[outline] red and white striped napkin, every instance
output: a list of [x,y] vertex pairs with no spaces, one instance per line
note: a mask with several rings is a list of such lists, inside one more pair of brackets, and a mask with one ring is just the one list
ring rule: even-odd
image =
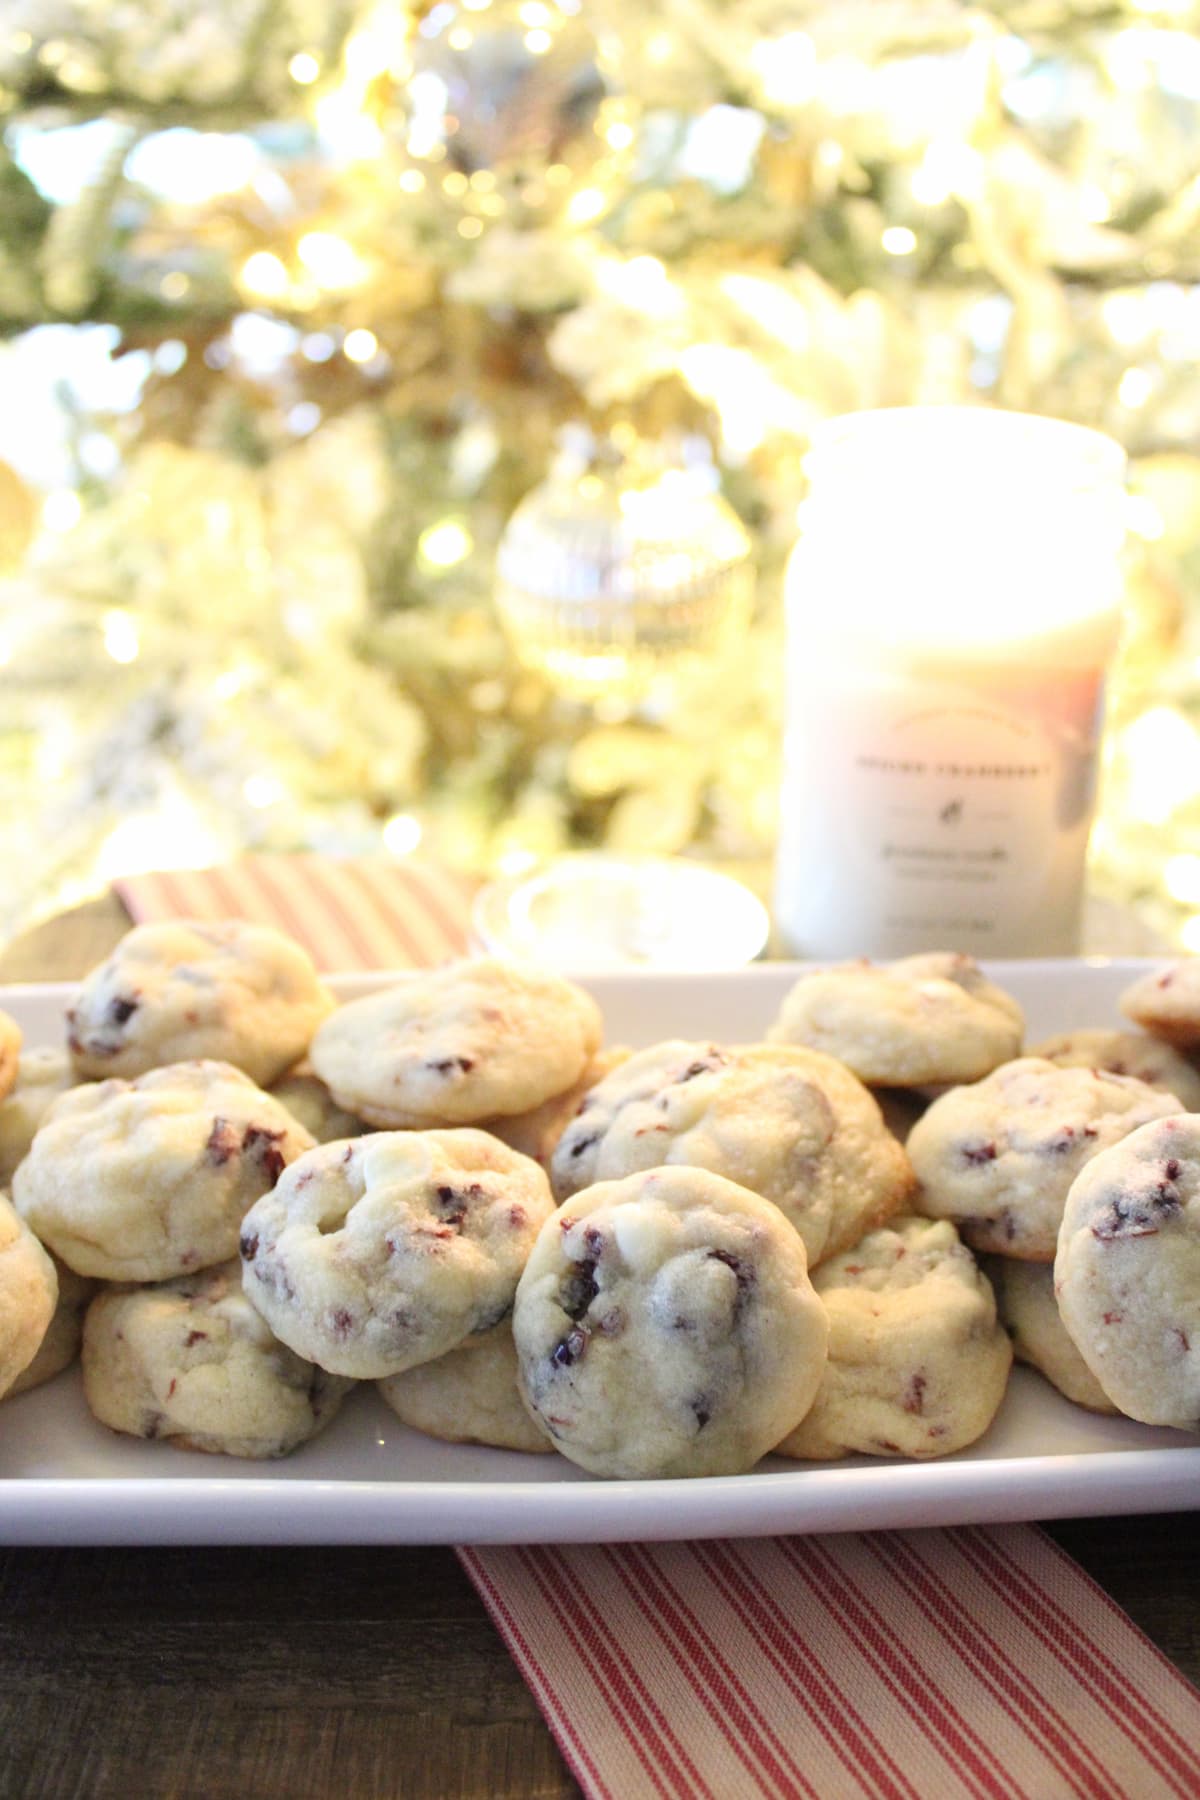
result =
[[[689,1800],[737,1800],[754,1795],[815,1800],[1054,1800],[1068,1795],[1100,1800],[1195,1800],[1200,1794],[1200,1696],[1106,1596],[1044,1533],[1026,1525],[692,1543],[470,1548],[458,1553],[586,1795],[618,1800],[657,1795]],[[330,972],[427,964],[463,951],[468,925],[471,885],[425,863],[333,863],[319,858],[262,856],[219,869],[136,876],[115,885],[135,919],[239,916],[284,927]]]

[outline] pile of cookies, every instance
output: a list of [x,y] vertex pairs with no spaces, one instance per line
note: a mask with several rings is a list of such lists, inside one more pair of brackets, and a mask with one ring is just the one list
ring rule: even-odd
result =
[[795,1458],[947,1455],[980,1437],[1003,1401],[1014,1349],[1077,1403],[1187,1428],[1200,1416],[1200,1116],[1200,1080],[1186,1053],[1200,1042],[1200,969],[1184,963],[1136,986],[1123,1004],[1142,1032],[1069,1034],[1025,1053],[1022,1009],[968,958],[946,953],[803,973],[763,1044],[667,1040],[635,1052],[606,1046],[595,1000],[563,977],[492,958],[465,959],[338,1006],[301,949],[277,931],[231,921],[136,927],[84,982],[68,1015],[65,1050],[21,1052],[19,1031],[0,1017],[0,1228],[0,1396],[51,1378],[81,1349],[84,1390],[95,1417],[120,1432],[243,1457],[282,1456],[322,1430],[356,1382],[371,1381],[406,1424],[439,1437],[563,1455],[596,1474],[632,1478],[742,1473],[771,1451]]

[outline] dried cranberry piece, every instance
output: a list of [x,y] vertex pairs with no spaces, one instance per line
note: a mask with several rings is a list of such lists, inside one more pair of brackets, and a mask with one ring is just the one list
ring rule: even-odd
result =
[[242,1150],[259,1162],[266,1178],[273,1186],[286,1165],[286,1160],[278,1146],[287,1133],[282,1129],[272,1129],[251,1124],[245,1128],[241,1142]]
[[998,1154],[998,1148],[994,1140],[977,1144],[963,1144],[961,1153],[965,1161],[971,1166],[982,1166],[995,1159]]
[[118,1027],[125,1025],[138,1009],[139,1003],[138,999],[115,995],[108,1003],[105,1014],[106,1022]]
[[456,1071],[464,1074],[469,1072],[475,1065],[475,1059],[463,1056],[454,1056],[428,1059],[425,1066],[432,1072],[443,1075],[449,1075]]
[[440,1216],[447,1225],[460,1229],[466,1218],[470,1204],[483,1198],[485,1193],[479,1184],[473,1182],[460,1191],[451,1186],[439,1186],[435,1193]]
[[234,1127],[230,1121],[220,1116],[215,1116],[205,1147],[205,1155],[213,1165],[220,1166],[230,1160],[242,1147]]
[[581,1359],[586,1350],[589,1334],[583,1327],[576,1326],[555,1346],[550,1358],[553,1365],[560,1368],[570,1367]]
[[708,1259],[718,1261],[731,1269],[735,1275],[737,1290],[734,1308],[734,1322],[738,1319],[756,1283],[756,1273],[754,1267],[732,1252],[716,1248],[708,1251]]
[[578,1321],[583,1317],[599,1290],[595,1277],[596,1262],[588,1260],[575,1265],[563,1284],[560,1295],[560,1304],[567,1317],[573,1321]]
[[240,1254],[246,1261],[251,1262],[257,1257],[260,1239],[256,1233],[244,1233],[240,1239],[239,1246]]
[[728,1059],[714,1048],[701,1057],[694,1060],[680,1073],[675,1078],[677,1084],[685,1083],[706,1072],[712,1072],[725,1065]]

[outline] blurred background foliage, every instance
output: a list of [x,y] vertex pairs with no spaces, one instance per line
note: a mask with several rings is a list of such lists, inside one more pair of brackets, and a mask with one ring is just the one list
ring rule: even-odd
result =
[[822,418],[860,406],[971,401],[1053,414],[1112,432],[1131,454],[1126,641],[1112,687],[1105,793],[1094,839],[1093,886],[1190,948],[1200,949],[1200,13],[1193,0],[655,0],[442,0],[423,8],[379,0],[0,0],[0,368],[0,803],[8,931],[139,867],[217,861],[246,847],[435,856],[468,870],[514,872],[573,846],[684,852],[750,871],[770,866],[781,716],[779,572],[795,533],[807,436]]

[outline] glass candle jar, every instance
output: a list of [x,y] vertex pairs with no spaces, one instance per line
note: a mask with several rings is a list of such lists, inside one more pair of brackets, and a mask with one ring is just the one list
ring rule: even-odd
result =
[[888,956],[941,947],[994,956],[1069,954],[1078,948],[1084,865],[1093,807],[1105,672],[1119,630],[1125,453],[1101,433],[1047,418],[966,406],[869,411],[832,421],[817,433],[806,466],[811,484],[787,578],[787,716],[775,890],[776,926],[784,948],[806,957]]

